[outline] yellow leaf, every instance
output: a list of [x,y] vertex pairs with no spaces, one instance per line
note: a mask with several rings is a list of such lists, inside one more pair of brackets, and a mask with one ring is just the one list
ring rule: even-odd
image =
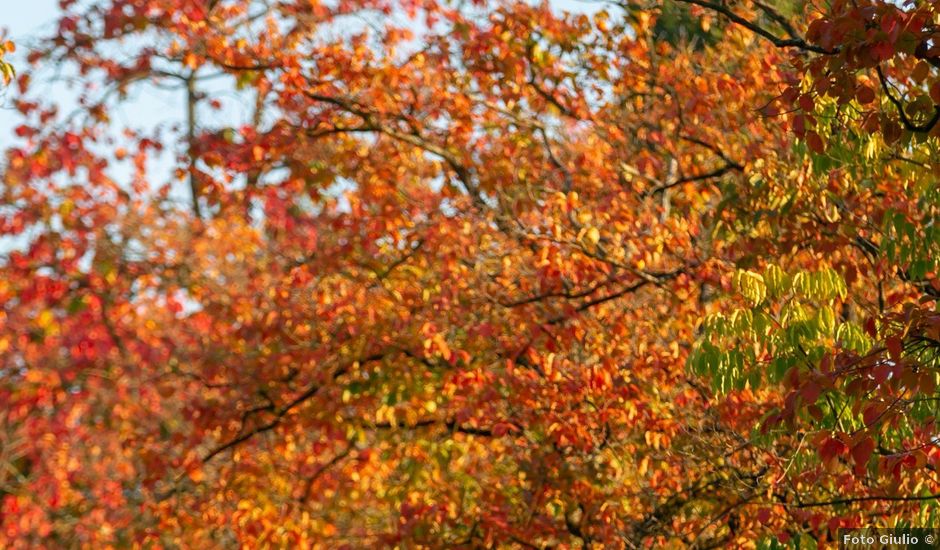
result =
[[38,315],[37,320],[37,325],[44,330],[46,330],[51,327],[54,321],[54,316],[52,312],[48,310],[44,310]]
[[591,244],[596,245],[600,239],[600,235],[599,230],[595,227],[590,227],[587,232],[587,239]]

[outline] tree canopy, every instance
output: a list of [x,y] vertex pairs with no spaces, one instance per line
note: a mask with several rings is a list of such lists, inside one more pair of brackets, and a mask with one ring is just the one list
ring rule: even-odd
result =
[[[940,186],[940,8],[934,2],[627,0],[598,3],[577,14],[544,2],[417,0],[61,0],[58,21],[15,72],[0,58],[6,96],[19,112],[0,171],[0,546],[11,548],[478,548],[829,547],[840,528],[936,525],[940,492],[938,435],[940,356]],[[48,85],[69,86],[71,103],[48,93]],[[149,99],[171,93],[173,108]]]

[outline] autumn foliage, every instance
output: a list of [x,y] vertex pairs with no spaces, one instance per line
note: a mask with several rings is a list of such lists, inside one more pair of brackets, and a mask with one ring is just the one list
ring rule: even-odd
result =
[[[4,94],[20,113],[0,170],[0,548],[638,548],[831,547],[841,527],[936,526],[940,488],[937,416],[940,412],[940,225],[940,14],[935,3],[661,0],[588,4],[583,14],[557,4],[477,0],[281,0],[62,0],[57,24],[18,68]],[[145,98],[171,93],[174,108]]]

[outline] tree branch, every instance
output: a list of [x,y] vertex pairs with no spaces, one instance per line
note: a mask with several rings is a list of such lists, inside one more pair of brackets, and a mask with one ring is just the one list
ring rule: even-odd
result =
[[804,502],[793,505],[798,508],[803,508],[831,506],[864,502],[917,502],[940,499],[940,494],[933,494],[921,496],[871,496],[848,498],[839,499],[828,501]]
[[199,205],[200,192],[198,183],[196,179],[196,161],[195,142],[196,120],[196,107],[198,99],[196,85],[195,70],[185,79],[186,87],[186,113],[187,135],[188,179],[192,197],[192,204],[193,212],[197,219],[202,219],[202,214],[200,204]]
[[887,79],[882,70],[880,65],[876,65],[876,69],[881,85],[883,91],[889,100],[895,107],[901,121],[905,128],[912,132],[929,132],[940,120],[940,106],[934,105],[934,116],[928,121],[923,124],[914,124],[906,114],[901,100],[894,96],[891,92],[889,88]]
[[[233,448],[259,434],[272,430],[280,425],[286,415],[297,407],[318,394],[323,386],[319,384],[313,384],[288,403],[277,410],[274,419],[220,445],[209,452],[202,459],[202,463],[207,463],[220,454]],[[385,352],[371,355],[362,359],[344,365],[333,371],[330,380],[336,380],[350,370],[355,363],[362,364],[379,360],[385,357]]]
[[792,38],[786,39],[778,37],[766,29],[755,23],[736,14],[723,5],[703,0],[676,0],[676,1],[700,6],[721,14],[727,17],[733,22],[745,28],[766,39],[779,48],[796,48],[805,51],[822,54],[831,55],[838,52],[838,50],[830,50],[807,43],[804,39],[798,38]]

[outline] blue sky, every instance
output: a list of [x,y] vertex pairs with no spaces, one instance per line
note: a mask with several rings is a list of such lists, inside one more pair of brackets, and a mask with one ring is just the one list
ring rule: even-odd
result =
[[[50,35],[54,31],[56,19],[59,13],[58,0],[18,0],[27,7],[5,11],[0,26],[18,45],[18,51],[10,59],[18,71],[37,70],[27,66],[23,58],[25,53],[38,37]],[[112,113],[116,129],[123,127],[154,127],[161,122],[166,122],[168,113],[179,114],[182,110],[182,94],[174,92],[158,91],[151,88],[145,93],[125,101]],[[53,81],[51,71],[39,66],[33,80],[33,93],[59,104],[61,109],[68,110],[73,105],[77,93],[63,82]],[[19,121],[17,114],[11,107],[12,91],[0,92],[0,151],[16,142],[12,130]],[[244,120],[249,120],[248,107],[232,96],[221,112],[201,114],[202,119],[233,126]],[[580,0],[549,0],[556,8],[576,12],[593,12],[603,7],[602,1]]]
[[[19,71],[30,70],[22,57],[39,36],[48,36],[54,30],[56,19],[59,13],[58,0],[18,0],[24,7],[6,11],[0,21],[0,29],[7,31],[7,36],[17,43],[19,51],[10,59]],[[116,114],[118,124],[139,125],[159,122],[167,112],[179,112],[179,94],[150,92],[146,97],[137,98],[123,104]],[[0,149],[12,144],[12,128],[18,121],[16,114],[10,107],[10,92],[0,92]],[[62,82],[38,81],[32,83],[47,86],[41,90],[45,98],[64,105],[70,105],[76,94]],[[556,8],[576,12],[593,12],[603,7],[603,2],[587,0],[549,0]],[[41,66],[39,75],[43,73]]]
[[[18,0],[22,7],[6,10],[0,23],[0,30],[6,31],[6,36],[18,44],[17,53],[9,58],[18,72],[33,70],[32,93],[59,105],[62,113],[74,108],[77,93],[67,83],[50,78],[53,74],[47,67],[30,68],[23,57],[38,38],[52,35],[59,13],[58,0]],[[161,124],[181,120],[183,95],[179,92],[160,91],[151,88],[121,103],[112,112],[114,136],[123,128],[152,129]],[[13,90],[0,91],[0,152],[18,141],[12,129],[21,122],[18,113],[11,107]],[[230,95],[222,110],[206,118],[214,125],[236,126],[250,119],[249,106],[240,98]],[[557,9],[575,12],[594,12],[603,7],[603,2],[587,0],[549,0]],[[168,151],[161,157],[153,159],[150,168],[151,176],[161,179],[161,172],[170,178],[173,151]],[[0,262],[6,252],[24,245],[27,241],[24,234],[18,237],[0,236]],[[175,186],[170,198],[184,204],[191,200],[186,186]],[[114,167],[118,172],[112,173],[120,179],[122,174],[130,174],[130,166]]]
[[[50,35],[55,30],[55,23],[59,13],[58,0],[26,0],[25,4],[30,7],[5,12],[0,26],[17,45],[17,53],[9,59],[18,72],[34,70],[26,64],[24,57],[31,45],[36,43],[38,38]],[[117,114],[118,123],[133,120],[138,123],[142,118],[157,121],[161,109],[143,108],[144,104],[156,101],[162,103],[173,102],[172,96],[160,97],[154,95],[143,102],[132,101],[120,108]],[[17,113],[10,107],[12,93],[5,92],[0,95],[0,147],[6,147],[13,143],[12,128],[19,120]],[[50,79],[49,78],[34,79],[33,84],[41,87],[42,96],[63,106],[74,105],[75,92],[62,82],[54,82]],[[39,74],[45,76],[44,67],[39,67]]]
[[[57,0],[29,0],[27,8],[6,10],[0,23],[0,30],[7,31],[7,38],[11,38],[18,44],[18,52],[11,58],[17,68],[22,70],[24,64],[20,58],[26,49],[30,37],[35,36],[44,30],[48,33],[53,27],[53,21],[58,11]],[[0,112],[0,122],[4,124],[0,129],[5,128],[8,117]]]
[[30,0],[27,4],[29,8],[24,8],[8,10],[4,13],[4,17],[3,26],[12,31],[13,38],[21,38],[36,30],[39,26],[52,20],[55,16],[58,2],[55,0]]
[[[23,58],[31,45],[36,43],[38,38],[48,36],[53,33],[59,13],[59,0],[18,0],[25,7],[6,11],[0,21],[0,27],[18,46],[17,52],[9,59],[18,71],[33,71],[32,94],[60,105],[60,113],[73,110],[78,92],[62,81],[54,79],[51,67],[29,67]],[[161,124],[177,122],[182,118],[182,92],[157,90],[152,87],[143,87],[138,94],[121,102],[111,113],[115,135],[123,128],[152,129]],[[236,126],[250,119],[250,102],[244,102],[245,97],[230,92],[223,82],[223,88],[214,96],[223,99],[223,110],[212,113],[200,113],[200,118],[212,125]],[[0,91],[0,151],[18,142],[12,130],[21,120],[11,105],[14,94],[12,90]],[[587,0],[549,0],[558,9],[575,12],[593,12],[603,7],[603,2]],[[152,167],[169,171],[171,157],[165,156]],[[179,200],[187,200],[180,195]],[[4,248],[0,242],[0,252]]]

